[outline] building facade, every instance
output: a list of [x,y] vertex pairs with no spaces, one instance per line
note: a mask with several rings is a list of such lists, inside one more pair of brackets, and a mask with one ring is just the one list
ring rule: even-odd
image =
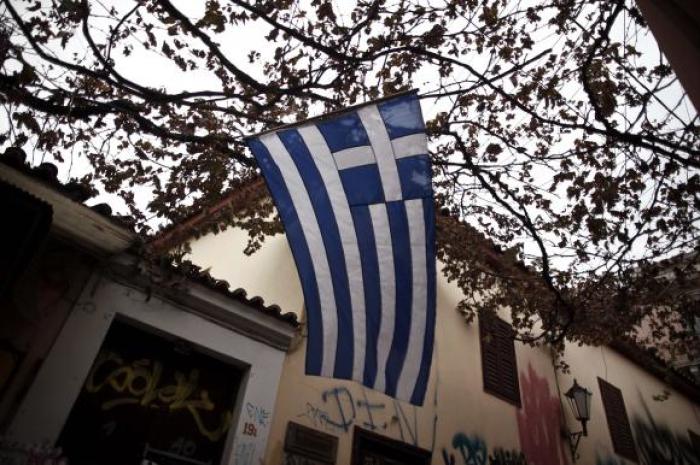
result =
[[[438,272],[436,342],[428,393],[424,406],[416,407],[393,399],[352,382],[304,376],[305,340],[302,332],[287,354],[270,428],[264,464],[317,463],[357,464],[430,463],[437,465],[510,464],[554,465],[574,463],[608,465],[632,463],[648,464],[699,464],[700,409],[697,385],[668,369],[637,348],[620,343],[610,347],[567,346],[564,356],[571,372],[556,372],[551,352],[545,347],[533,348],[505,338],[501,342],[512,351],[489,348],[494,337],[483,337],[485,322],[467,324],[455,308],[463,296],[457,287]],[[217,234],[210,233],[189,240],[189,259],[216,275],[295,312],[303,322],[303,298],[290,251],[282,234],[266,240],[261,249],[250,257],[242,252],[248,239],[246,231],[231,228]],[[593,393],[587,436],[581,438],[574,461],[569,433],[581,430],[563,394],[573,385],[574,379]],[[299,455],[290,440],[299,425],[332,437],[338,443],[334,456],[313,459],[314,455]],[[404,457],[399,451],[411,451]]]
[[[41,225],[20,278],[3,281],[0,422],[0,463],[24,464],[193,465],[203,464],[270,465],[290,464],[435,465],[699,464],[700,410],[698,386],[637,348],[621,342],[609,347],[567,346],[564,356],[571,372],[558,372],[548,347],[529,347],[513,341],[506,317],[467,324],[455,306],[464,297],[455,285],[438,274],[436,342],[426,402],[419,408],[350,382],[305,375],[304,302],[293,259],[284,235],[268,237],[258,252],[246,256],[247,231],[226,226],[228,216],[251,201],[260,201],[265,190],[260,183],[242,186],[215,205],[171,228],[144,248],[135,234],[69,195],[70,189],[50,181],[16,160],[8,164],[7,154],[0,159],[0,182],[15,193],[4,200],[28,196],[50,220],[21,223]],[[592,392],[590,420],[574,454],[571,437],[583,427],[572,414],[564,394],[575,382]],[[176,266],[160,261],[158,251],[186,251],[186,261]]]
[[19,152],[0,156],[0,183],[3,211],[16,213],[4,227],[8,240],[3,241],[2,260],[5,267],[0,315],[0,464],[59,464],[236,464],[243,453],[247,463],[257,463],[264,458],[268,430],[285,356],[298,324],[293,315],[282,315],[278,307],[266,306],[259,297],[248,298],[242,290],[230,291],[227,284],[192,266],[178,268],[148,258],[140,249],[138,236],[112,218],[104,207],[87,207],[73,195],[78,187],[59,184],[50,165],[36,170],[25,165]]

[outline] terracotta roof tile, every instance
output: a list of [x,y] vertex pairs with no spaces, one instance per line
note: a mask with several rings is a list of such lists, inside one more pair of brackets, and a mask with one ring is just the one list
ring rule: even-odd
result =
[[178,264],[170,264],[173,271],[181,273],[190,280],[222,294],[230,298],[294,327],[298,327],[299,323],[296,314],[292,312],[287,312],[283,313],[280,307],[276,304],[266,305],[263,298],[259,296],[248,297],[247,292],[241,288],[237,288],[232,290],[228,282],[224,280],[220,280],[215,278],[207,271],[189,261],[184,261]]

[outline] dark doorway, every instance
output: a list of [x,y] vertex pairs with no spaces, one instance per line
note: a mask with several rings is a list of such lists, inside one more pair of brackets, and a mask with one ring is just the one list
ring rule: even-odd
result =
[[58,441],[71,465],[140,465],[146,463],[156,463],[160,465],[217,465],[220,461],[227,435],[231,426],[233,409],[242,377],[241,370],[222,361],[185,342],[151,333],[125,322],[114,320]]
[[355,465],[430,465],[431,459],[431,452],[400,441],[394,440],[360,428],[355,427],[353,441],[352,464]]

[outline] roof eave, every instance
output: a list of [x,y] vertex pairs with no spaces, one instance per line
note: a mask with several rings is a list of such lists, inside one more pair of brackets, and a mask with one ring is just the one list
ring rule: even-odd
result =
[[38,180],[34,179],[7,165],[0,164],[0,180],[18,188],[49,204],[54,211],[51,232],[97,255],[112,255],[126,251],[137,241],[138,237],[136,233],[118,225],[88,207],[69,198]]
[[263,311],[255,305],[256,299],[236,298],[188,278],[178,282],[176,286],[170,286],[165,283],[160,283],[144,274],[134,273],[134,267],[138,265],[139,258],[130,254],[122,254],[111,259],[109,269],[111,278],[124,285],[136,288],[149,295],[156,295],[177,305],[187,311],[198,315],[219,325],[275,348],[286,351],[298,330],[298,323],[283,316]]

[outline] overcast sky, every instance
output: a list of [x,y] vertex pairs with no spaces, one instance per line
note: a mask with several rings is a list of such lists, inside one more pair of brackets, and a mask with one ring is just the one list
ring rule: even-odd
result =
[[[213,74],[205,70],[184,72],[169,60],[162,57],[159,50],[147,50],[142,47],[136,47],[127,58],[118,52],[115,56],[117,70],[128,78],[145,85],[167,89],[172,92],[181,91],[192,91],[220,88],[220,82]],[[248,63],[247,56],[252,51],[260,52],[264,59],[271,58],[273,51],[263,37],[271,30],[267,24],[260,20],[253,22],[247,22],[244,27],[227,27],[223,33],[213,35],[227,56],[238,64],[245,63],[244,70],[254,77],[266,80],[260,63]],[[91,167],[83,157],[77,157],[72,165],[68,163],[60,165],[60,176],[64,181],[71,177],[79,177],[90,171]],[[653,65],[659,62],[658,48],[652,34],[638,38],[638,48],[644,52],[644,62]],[[433,69],[422,69],[413,84],[422,93],[426,93],[438,87],[438,78]],[[197,19],[203,16],[205,1],[178,0],[173,3],[191,18]],[[425,98],[421,103],[425,118],[429,119],[451,104],[447,98],[439,102]],[[108,202],[117,213],[125,214],[127,210],[120,199],[112,195],[102,194],[90,201],[90,204]],[[73,53],[83,56],[88,49],[81,36],[77,34],[67,50],[58,52],[68,59]],[[534,37],[537,44],[533,56],[541,50],[551,47],[562,47],[561,40],[557,35]],[[337,0],[334,4],[336,13],[341,20],[350,25],[349,15],[353,2]],[[145,187],[135,190],[137,203],[145,207],[151,197],[151,189]],[[664,91],[664,99],[670,102],[679,99],[682,94],[681,86],[675,85]],[[120,11],[127,11],[136,3],[126,0],[100,3],[106,7],[114,6]],[[486,65],[489,56],[485,54],[469,57],[471,65],[478,69]],[[631,39],[623,36],[624,31],[621,24],[611,33],[614,39],[627,42]],[[549,184],[553,172],[541,169],[538,173],[542,180],[541,185]],[[92,24],[104,30],[105,34],[109,34],[109,25],[115,23],[95,19]],[[682,108],[689,117],[696,112],[687,102]],[[149,223],[154,227],[162,225],[161,221],[155,219]],[[93,13],[97,13],[98,3],[93,3]],[[531,244],[526,244],[526,250],[534,252]],[[575,93],[582,90],[571,88],[568,92]]]

